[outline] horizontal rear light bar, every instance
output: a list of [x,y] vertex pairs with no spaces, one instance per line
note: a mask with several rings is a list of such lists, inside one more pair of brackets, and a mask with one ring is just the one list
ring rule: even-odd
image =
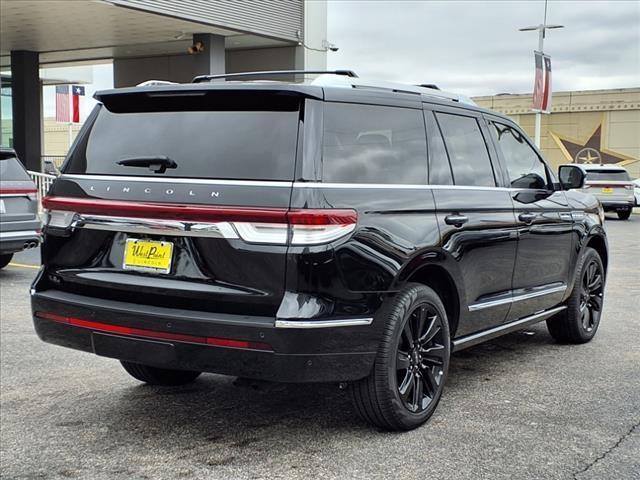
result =
[[233,231],[242,239],[251,243],[306,245],[326,243],[337,239],[353,231],[357,223],[357,211],[348,209],[307,209],[259,208],[194,205],[118,201],[88,198],[45,196],[43,200],[43,207],[49,211],[49,225],[58,228],[71,226],[76,215],[104,215],[101,220],[103,228],[109,217],[114,219],[114,228],[117,232],[116,216],[120,221],[124,218],[138,218],[185,222],[205,222],[216,227],[220,232]]
[[59,315],[54,313],[38,311],[34,313],[36,317],[81,328],[85,328],[95,331],[118,334],[120,335],[167,340],[225,347],[266,351],[273,351],[272,347],[267,343],[215,337],[208,337],[157,331],[109,324],[78,318]]
[[37,193],[37,189],[33,188],[5,188],[0,190],[0,196],[17,195],[22,195],[35,196]]

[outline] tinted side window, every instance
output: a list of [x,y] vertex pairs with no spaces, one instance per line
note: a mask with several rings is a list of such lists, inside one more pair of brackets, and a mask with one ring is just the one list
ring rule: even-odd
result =
[[323,181],[329,183],[425,184],[427,180],[427,171],[426,140],[422,110],[379,106],[325,103],[323,145]]
[[23,181],[30,180],[29,176],[20,162],[17,158],[13,157],[8,158],[0,159],[0,180],[11,181]]
[[459,185],[480,186],[496,186],[495,179],[488,152],[479,124],[475,118],[450,114],[436,113],[437,119],[443,134],[449,155],[455,184]]
[[491,131],[495,133],[495,137],[503,154],[509,177],[511,187],[517,188],[546,189],[548,184],[547,172],[544,164],[519,131],[509,126],[495,122],[489,122],[492,126]]
[[425,112],[425,120],[426,124],[429,153],[429,184],[434,185],[452,185],[453,181],[450,164],[440,130],[437,124],[432,112]]

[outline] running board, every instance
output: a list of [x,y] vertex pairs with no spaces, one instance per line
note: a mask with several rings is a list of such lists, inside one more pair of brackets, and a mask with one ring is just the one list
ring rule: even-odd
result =
[[452,344],[454,352],[473,346],[491,339],[522,329],[527,326],[542,321],[559,312],[567,308],[565,305],[547,310],[504,324],[479,332],[454,339]]

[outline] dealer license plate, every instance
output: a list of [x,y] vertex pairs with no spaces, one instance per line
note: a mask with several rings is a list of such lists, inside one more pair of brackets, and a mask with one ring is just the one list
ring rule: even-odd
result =
[[128,238],[126,241],[123,268],[127,269],[158,272],[163,273],[170,273],[173,249],[173,243],[169,242],[152,241]]

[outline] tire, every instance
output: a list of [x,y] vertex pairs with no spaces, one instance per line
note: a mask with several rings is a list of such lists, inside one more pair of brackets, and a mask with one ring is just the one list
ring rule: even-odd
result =
[[1,269],[7,266],[10,262],[12,260],[13,254],[8,254],[4,255],[0,255],[0,269]]
[[380,321],[386,321],[382,338],[370,376],[350,385],[350,392],[357,412],[362,419],[385,430],[411,430],[425,423],[433,414],[441,397],[448,370],[451,345],[450,340],[448,321],[443,303],[432,289],[420,284],[409,284],[382,307]]
[[122,366],[131,376],[141,381],[151,385],[170,386],[174,386],[186,384],[195,380],[202,372],[167,369],[149,366],[126,361],[121,361]]
[[617,215],[620,220],[627,220],[629,219],[632,212],[631,208],[626,210],[621,211],[617,211]]
[[549,332],[554,339],[561,343],[579,344],[589,342],[596,334],[601,318],[604,296],[605,275],[601,258],[595,250],[588,247],[584,252],[577,267],[573,290],[567,302],[567,309],[546,321]]

